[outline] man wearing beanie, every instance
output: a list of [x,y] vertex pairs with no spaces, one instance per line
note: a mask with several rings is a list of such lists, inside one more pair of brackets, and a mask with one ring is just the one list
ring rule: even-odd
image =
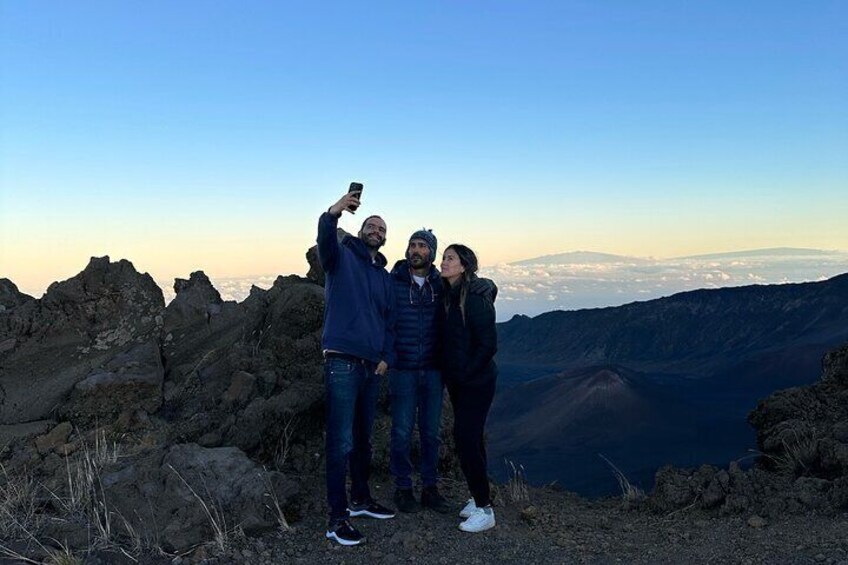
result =
[[[437,239],[431,230],[423,229],[411,234],[405,260],[397,261],[391,273],[395,292],[395,363],[389,373],[389,389],[392,419],[390,465],[396,488],[394,501],[401,512],[415,512],[424,507],[443,513],[452,510],[437,489],[437,469],[440,440],[439,434],[443,396],[443,383],[437,366],[439,338],[437,324],[438,309],[442,304],[443,287],[439,271],[433,265],[437,249]],[[410,455],[413,431],[417,419],[421,446],[420,461],[421,491],[420,505],[414,494],[412,477],[413,467]]]

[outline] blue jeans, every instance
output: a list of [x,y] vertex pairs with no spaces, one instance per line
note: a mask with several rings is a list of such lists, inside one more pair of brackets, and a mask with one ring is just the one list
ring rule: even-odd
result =
[[355,502],[367,502],[371,500],[368,483],[372,453],[371,434],[376,412],[381,377],[374,373],[376,367],[373,363],[330,357],[325,360],[324,368],[326,419],[326,482],[329,511],[331,520],[349,517],[346,490],[346,474],[349,461],[351,479],[351,499]]
[[439,432],[443,398],[443,384],[439,370],[390,370],[389,375],[389,389],[392,419],[390,461],[390,470],[395,480],[396,488],[408,489],[413,487],[411,476],[413,469],[410,454],[413,431],[417,413],[418,426],[421,443],[421,462],[420,469],[422,486],[436,486],[438,476],[437,469],[440,441]]

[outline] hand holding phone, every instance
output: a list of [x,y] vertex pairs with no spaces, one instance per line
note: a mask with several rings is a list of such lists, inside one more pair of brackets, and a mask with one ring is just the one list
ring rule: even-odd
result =
[[352,182],[348,192],[340,200],[330,207],[329,212],[339,218],[344,210],[354,214],[361,202],[360,201],[361,195],[364,188],[362,183]]

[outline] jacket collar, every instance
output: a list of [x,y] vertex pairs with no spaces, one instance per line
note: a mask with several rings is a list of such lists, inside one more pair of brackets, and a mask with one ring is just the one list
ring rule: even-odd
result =
[[[411,269],[407,259],[397,261],[392,269],[391,274],[401,280],[411,283],[412,279]],[[437,282],[440,277],[440,273],[434,265],[431,265],[430,270],[426,278],[432,286]]]

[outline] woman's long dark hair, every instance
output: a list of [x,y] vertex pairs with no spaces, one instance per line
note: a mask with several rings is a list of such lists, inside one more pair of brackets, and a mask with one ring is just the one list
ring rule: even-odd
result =
[[[463,323],[465,325],[465,304],[467,295],[472,281],[476,278],[478,269],[478,260],[476,254],[468,247],[462,244],[451,244],[445,249],[445,253],[449,250],[453,250],[457,255],[461,264],[465,269],[460,279],[460,290],[459,305]],[[445,310],[447,315],[450,305],[450,300],[445,300]]]

